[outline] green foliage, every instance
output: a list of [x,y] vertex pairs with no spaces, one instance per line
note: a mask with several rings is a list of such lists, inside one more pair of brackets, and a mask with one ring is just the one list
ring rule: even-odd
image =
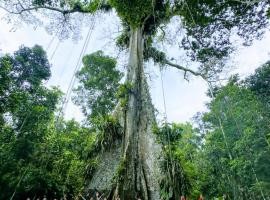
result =
[[99,152],[103,150],[107,150],[112,147],[113,144],[118,141],[122,139],[123,135],[123,129],[121,125],[119,123],[113,116],[109,115],[105,115],[105,116],[98,117],[94,119],[93,123],[93,127],[96,131],[97,134],[96,139],[95,147],[97,152]]
[[116,93],[120,84],[119,82],[123,75],[120,71],[116,69],[116,60],[108,56],[105,56],[102,51],[99,51],[83,57],[83,61],[84,67],[78,72],[76,76],[79,80],[79,85],[75,90],[77,95],[74,99],[76,104],[81,106],[83,112],[88,118],[90,120],[96,117],[105,115],[112,111],[115,106],[117,102]]
[[172,148],[178,142],[181,137],[181,134],[183,130],[181,125],[173,123],[174,124],[170,124],[172,125],[166,123],[160,127],[156,126],[153,127],[153,133],[157,135],[159,143],[161,143],[166,149],[166,145],[172,145]]
[[[116,61],[99,51],[83,58],[84,68],[76,75],[80,81],[75,102],[82,107],[83,111],[91,120],[92,125],[96,130],[84,128],[72,121],[59,123],[62,127],[56,129],[54,123],[54,112],[61,94],[56,88],[50,89],[43,86],[42,82],[50,77],[49,65],[45,52],[39,47],[30,48],[23,47],[12,55],[6,55],[0,59],[0,175],[1,199],[9,199],[13,193],[15,198],[40,197],[45,194],[50,198],[63,198],[64,194],[69,199],[74,199],[82,190],[84,175],[89,178],[99,163],[98,152],[105,150],[122,136],[122,129],[118,122],[108,115],[119,97],[122,106],[126,108],[133,86],[127,83],[120,86],[121,73],[116,68]],[[267,64],[246,82],[242,83],[233,78],[225,87],[215,88],[214,97],[209,104],[209,111],[202,116],[202,123],[207,135],[202,143],[189,125],[165,125],[154,130],[162,147],[165,161],[160,164],[165,175],[161,182],[162,194],[163,198],[178,198],[180,194],[187,194],[193,198],[202,192],[209,199],[223,196],[225,194],[234,199],[262,199],[263,195],[269,196],[270,175],[269,142],[269,106],[263,105],[269,102],[268,87],[269,70]],[[153,48],[153,42],[159,27],[168,24],[173,17],[178,16],[185,34],[180,45],[194,61],[202,62],[199,71],[209,73],[219,73],[224,66],[205,65],[228,56],[233,49],[230,41],[231,33],[235,32],[244,39],[246,44],[250,44],[252,39],[261,37],[268,24],[269,10],[269,1],[259,1],[249,5],[238,1],[196,0],[185,1],[153,0],[111,0],[104,4],[100,0],[88,1],[73,1],[36,0],[17,6],[18,1],[4,1],[4,5],[15,7],[14,11],[21,12],[24,7],[30,13],[33,7],[49,7],[55,11],[60,9],[65,16],[64,24],[68,20],[66,8],[72,12],[94,13],[105,5],[106,10],[114,7],[126,27],[123,33],[118,39],[118,44],[123,47],[128,47],[130,32],[137,28],[142,28],[145,60],[152,58],[156,62],[165,62],[166,54]],[[126,164],[124,160],[118,168],[118,176],[122,174]]]
[[1,187],[0,199],[12,199],[42,198],[45,194],[48,199],[61,198],[65,196],[69,199],[74,199],[82,190],[84,185],[85,177],[91,176],[92,171],[89,171],[89,163],[94,169],[95,163],[91,163],[88,154],[95,143],[95,136],[89,128],[84,128],[74,121],[65,122],[59,121],[55,122],[55,118],[54,113],[62,93],[56,88],[49,89],[43,86],[42,82],[50,77],[50,70],[46,54],[39,45],[32,48],[22,47],[12,55],[7,55],[0,58],[0,103],[1,105],[0,114],[0,189]]
[[144,25],[144,34],[148,37],[154,37],[158,30],[162,25],[166,25],[169,22],[172,17],[172,6],[170,1],[166,0],[155,0],[157,1],[152,1],[152,6],[151,10],[148,14],[148,16],[143,25]]
[[129,36],[130,37],[129,33],[127,29],[126,29],[117,37],[116,44],[121,50],[126,49],[130,48],[129,47],[129,38],[130,40]]
[[119,183],[123,182],[125,177],[124,177],[127,164],[127,163],[126,159],[123,158],[122,157],[118,166],[115,174],[114,175],[113,179],[115,183]]
[[246,82],[248,86],[262,101],[266,103],[269,108],[270,104],[270,97],[269,99],[270,93],[270,81],[269,83],[270,75],[270,62],[268,62],[256,69],[255,74],[247,78]]
[[190,195],[194,198],[199,193],[196,190],[196,184],[193,184],[197,178],[197,171],[196,167],[194,163],[194,157],[197,153],[199,143],[199,139],[195,132],[190,124],[164,124],[162,127],[154,126],[153,131],[157,136],[159,143],[162,144],[163,156],[164,159],[161,163],[161,169],[164,175],[160,182],[161,191],[161,195],[163,199],[176,199],[182,195]]
[[10,64],[12,69],[9,69],[15,71],[18,73],[7,74],[11,79],[15,79],[14,82],[18,88],[19,87],[30,90],[34,88],[36,86],[40,85],[42,80],[48,80],[51,74],[50,71],[50,65],[47,59],[46,54],[46,52],[39,46],[37,45],[32,48],[25,47],[23,46],[11,56],[7,55],[1,58],[1,66],[6,65],[5,69]]
[[86,12],[94,13],[95,12],[100,8],[98,7],[101,7],[103,0],[94,0],[92,1],[83,7],[83,11]]
[[129,98],[130,93],[134,92],[133,91],[134,86],[133,84],[129,82],[125,82],[125,83],[120,85],[118,90],[116,94],[117,98],[121,101],[120,102],[121,107],[126,108],[127,108],[127,106]]
[[[94,107],[91,128],[86,128],[74,121],[70,121],[66,122],[60,119],[56,121],[54,113],[62,93],[56,88],[49,89],[43,86],[42,82],[50,77],[50,66],[46,57],[46,54],[39,45],[32,48],[21,47],[14,55],[6,55],[0,59],[0,95],[1,104],[0,115],[0,184],[1,190],[0,199],[9,199],[14,194],[14,199],[41,198],[45,195],[48,199],[59,198],[76,199],[83,191],[86,178],[90,180],[95,170],[99,165],[99,154],[103,151],[107,150],[113,146],[118,141],[122,139],[123,131],[119,123],[111,115],[106,115],[117,101],[115,95],[122,74],[115,69],[116,65],[116,61],[106,56],[101,52],[97,52],[84,58],[85,67],[78,74],[83,85],[90,90],[89,94],[98,93],[101,91],[103,96],[99,98]],[[109,106],[103,109],[103,105],[107,104],[108,101]]]
[[33,6],[38,6],[42,7],[43,6],[57,7],[59,6],[61,8],[69,8],[72,10],[79,12],[93,13],[95,12],[103,6],[103,0],[95,0],[88,2],[88,1],[70,0],[67,1],[65,0],[56,1],[52,0],[36,0],[32,1]]
[[[29,176],[33,179],[30,183],[34,186],[29,185],[27,178],[25,181],[29,186],[27,187],[32,188],[30,195],[37,193],[38,196],[45,195],[51,198],[62,198],[64,194],[68,198],[74,198],[82,192],[84,185],[85,177],[88,177],[90,172],[88,167],[89,163],[95,166],[88,158],[88,154],[95,142],[95,136],[87,129],[82,127],[77,123],[73,121],[68,122],[63,122],[62,128],[57,130],[55,129],[51,130],[51,133],[47,134],[45,140],[35,152],[33,156],[33,163],[37,163],[28,171],[36,170],[39,174],[30,174]],[[36,185],[40,180],[44,185]],[[39,191],[42,187],[43,191]]]
[[[11,0],[9,1],[4,1],[4,7],[11,10],[16,13],[27,12],[31,12],[34,20],[27,19],[27,22],[36,23],[36,19],[44,20],[33,13],[41,7],[60,12],[65,15],[65,20],[60,22],[57,18],[51,17],[52,22],[51,25],[66,27],[70,27],[70,23],[76,20],[66,16],[76,12],[92,14],[100,10],[108,11],[114,8],[121,19],[124,27],[122,32],[117,40],[117,45],[123,48],[128,48],[128,43],[132,32],[138,27],[142,32],[142,42],[144,42],[144,50],[150,52],[145,52],[146,60],[151,57],[157,62],[164,61],[165,54],[152,54],[151,49],[153,45],[153,41],[158,43],[160,40],[155,38],[161,30],[163,37],[166,33],[165,27],[176,17],[182,22],[174,25],[182,29],[182,34],[172,35],[175,44],[185,51],[192,61],[200,63],[198,71],[215,79],[225,66],[224,63],[234,49],[234,44],[231,43],[231,36],[236,33],[243,39],[243,45],[250,45],[253,39],[261,38],[269,24],[269,1],[260,1],[252,2],[224,0],[226,1],[210,0],[189,0],[188,2],[181,0],[114,0],[94,0],[90,1],[80,0],[71,0],[67,1],[61,0],[57,1],[53,0],[34,0],[27,3],[21,3],[22,6],[13,6],[18,4],[17,0]],[[75,28],[64,28],[59,36],[65,38],[70,36],[68,31],[79,30]],[[72,26],[80,24],[72,24]],[[162,39],[162,42],[166,41]]]
[[115,8],[118,14],[122,20],[128,23],[128,25],[132,27],[132,28],[136,28],[142,25],[145,19],[152,11],[153,9],[153,2],[150,0],[135,0],[131,1],[127,0],[110,0],[110,4]]
[[40,46],[35,46],[32,48],[22,47],[12,55],[7,55],[0,58],[0,80],[1,84],[0,89],[0,126],[10,125],[18,132],[18,136],[23,136],[32,132],[33,127],[40,129],[44,127],[39,127],[38,123],[39,121],[46,122],[50,120],[52,116],[52,112],[55,108],[61,93],[58,89],[54,88],[52,89],[48,89],[41,85],[43,81],[48,79],[50,75],[50,66],[47,60],[45,53]]
[[[160,25],[168,23],[171,17],[171,10],[169,1],[157,0],[159,1],[150,1],[151,5],[145,1],[140,5],[139,1],[137,2],[131,1],[133,2],[127,1],[125,1],[129,4],[138,3],[138,7],[143,6],[147,3],[150,7],[148,11],[144,8],[139,11],[134,10],[132,6],[132,11],[126,10],[124,10],[124,15],[122,18],[120,14],[120,16],[122,20],[123,30],[119,37],[117,38],[116,45],[122,49],[126,49],[129,47],[129,43],[130,35],[131,28],[142,27],[143,25],[143,33],[145,41],[145,49],[147,49],[151,47],[153,40],[153,38],[156,34]],[[121,12],[122,10],[123,6],[122,8],[121,6]],[[124,16],[127,15],[127,18]],[[133,17],[133,13],[134,11],[134,15]]]
[[[198,185],[201,191],[205,194],[207,198],[222,197],[225,193],[230,198],[246,199],[250,196],[255,195],[254,199],[263,199],[262,195],[269,196],[269,191],[266,189],[269,187],[270,175],[267,170],[270,166],[269,151],[269,142],[267,138],[269,131],[268,123],[269,119],[266,109],[269,111],[260,100],[260,92],[256,93],[252,92],[264,90],[264,84],[259,85],[249,83],[258,79],[261,75],[258,71],[244,82],[239,82],[235,76],[230,80],[228,84],[216,90],[214,99],[209,103],[209,112],[204,114],[202,120],[203,120],[204,128],[207,132],[202,150],[199,155],[201,159],[197,161],[202,175]],[[255,91],[253,85],[257,86]],[[202,159],[204,163],[201,165]]]
[[145,49],[144,54],[144,58],[145,60],[152,59],[154,59],[152,60],[156,63],[162,64],[160,65],[165,64],[166,59],[166,55],[165,53],[160,51],[153,47],[149,47]]
[[93,119],[92,124],[92,128],[94,132],[95,130],[95,137],[94,142],[91,146],[87,152],[88,165],[86,167],[86,179],[91,180],[93,174],[99,165],[100,160],[99,156],[102,152],[107,151],[112,148],[116,145],[119,145],[119,141],[121,141],[123,136],[123,129],[121,125],[119,123],[113,116],[109,115],[104,115],[106,116],[100,116]]
[[[181,18],[182,24],[186,32],[179,46],[186,51],[187,55],[193,60],[202,63],[201,70],[212,71],[207,68],[205,64],[212,60],[220,60],[227,57],[233,50],[230,40],[232,29],[236,30],[238,35],[245,39],[245,44],[250,44],[254,38],[259,38],[263,33],[268,24],[267,14],[268,10],[268,2],[262,1],[247,5],[247,4],[235,1],[218,1],[214,0],[192,1],[187,2],[183,1],[175,1],[173,2],[165,0],[149,1],[136,1],[118,0],[120,1],[111,0],[110,3],[116,10],[121,19],[128,25],[129,29],[137,27],[143,27],[144,38],[154,38],[159,28],[169,23],[172,18],[176,16]],[[117,41],[117,45],[123,47],[127,47],[129,35],[125,27],[123,32],[119,37]],[[150,51],[145,53],[146,57],[150,55],[152,43],[148,44],[145,40],[145,51]],[[152,56],[157,61],[164,61],[158,56]],[[222,69],[223,65],[219,65],[218,68]],[[216,72],[220,72],[220,70],[212,69]]]
[[164,161],[161,164],[161,168],[164,174],[164,178],[160,182],[161,190],[161,194],[164,199],[175,199],[176,196],[184,195],[192,199],[198,198],[201,193],[208,199],[222,199],[225,195],[227,198],[242,199],[254,198],[258,200],[269,196],[270,175],[268,170],[270,166],[269,131],[269,108],[265,103],[269,96],[263,94],[267,93],[268,85],[268,63],[257,70],[254,75],[250,76],[244,81],[239,81],[238,76],[233,76],[225,86],[215,87],[214,93],[214,97],[208,105],[209,111],[203,114],[199,126],[202,129],[200,135],[189,125],[173,125],[166,124],[160,127],[154,127],[154,133],[158,135],[158,140],[162,145]]
[[240,37],[244,38],[246,44],[250,44],[253,39],[259,37],[264,33],[263,29],[267,27],[268,21],[266,14],[268,7],[268,3],[265,1],[259,1],[253,4],[248,5],[239,1],[227,1],[205,0],[200,1],[193,0],[186,2],[180,1],[176,1],[175,10],[174,8],[175,15],[180,15],[187,32],[182,41],[183,48],[187,50],[189,55],[195,60],[204,63],[213,58],[218,59],[227,55],[232,51],[230,39],[232,29],[235,29]]
[[[181,137],[176,134],[175,128],[171,125],[166,124],[161,127],[154,127],[154,131],[158,136],[158,140],[162,144],[164,155],[164,160],[161,166],[164,173],[164,179],[161,180],[161,194],[164,199],[175,199],[174,195],[184,195],[192,199],[198,198],[201,193],[208,199],[222,199],[224,195],[228,198],[243,199],[253,198],[258,199],[269,196],[269,174],[267,170],[270,166],[269,153],[269,115],[265,114],[269,111],[269,107],[264,106],[263,90],[268,90],[263,77],[267,78],[267,65],[263,65],[265,70],[258,69],[255,74],[250,77],[245,81],[240,82],[237,76],[233,76],[226,86],[216,87],[214,94],[214,98],[208,105],[209,111],[203,114],[201,125],[203,132],[199,135],[192,129],[190,125],[181,126],[179,130]],[[258,80],[259,84],[253,80]]]
[[[22,6],[13,6],[18,4],[17,0],[11,0],[9,1],[4,1],[4,7],[18,13],[23,12],[30,12],[34,13],[38,8],[43,7],[60,12],[65,15],[78,12],[91,14],[100,10],[110,10],[114,8],[121,19],[128,28],[128,33],[136,28],[141,28],[143,32],[143,39],[153,38],[150,40],[155,42],[154,38],[160,29],[165,35],[167,31],[163,29],[174,17],[178,17],[181,21],[180,26],[183,30],[184,35],[176,35],[175,41],[178,42],[178,46],[185,51],[192,60],[201,63],[200,70],[210,72],[212,67],[214,72],[220,72],[224,65],[221,64],[209,67],[209,62],[217,61],[221,62],[223,58],[227,58],[234,49],[230,39],[235,32],[244,39],[244,44],[250,45],[254,38],[260,38],[266,30],[269,23],[269,1],[260,1],[252,2],[224,0],[226,1],[210,0],[189,0],[188,2],[180,0],[119,0],[94,0],[90,1],[80,0],[34,0],[27,3],[21,3]],[[123,32],[116,43],[122,47],[128,47],[127,44],[129,36],[124,26]],[[62,23],[71,22],[67,16]],[[145,49],[153,45],[146,42]],[[28,20],[28,22],[36,23],[36,20]],[[54,21],[50,24],[60,24]],[[52,17],[52,21],[59,19]],[[33,15],[39,19],[38,15]],[[67,37],[70,35],[66,33]]]

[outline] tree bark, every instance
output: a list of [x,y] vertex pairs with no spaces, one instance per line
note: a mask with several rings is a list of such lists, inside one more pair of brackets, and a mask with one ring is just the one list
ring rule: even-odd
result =
[[155,121],[154,110],[152,105],[143,67],[143,49],[144,45],[143,32],[143,27],[130,30],[131,32],[129,47],[129,59],[127,77],[127,81],[133,85],[132,90],[129,94],[128,102],[124,117],[125,128],[124,132],[125,132],[123,143],[123,158],[125,165],[125,169],[122,183],[118,183],[116,192],[120,197],[122,199],[131,200],[139,198],[146,200],[153,200],[159,199],[159,185],[158,180],[160,175],[159,170],[159,160],[161,153],[161,147],[155,142],[155,137],[152,133],[152,125]]
[[[156,200],[160,199],[159,179],[161,179],[160,162],[162,158],[161,147],[156,141],[156,137],[152,132],[152,126],[155,122],[154,108],[152,104],[144,72],[143,59],[144,42],[143,33],[143,28],[141,27],[135,29],[131,29],[129,48],[129,57],[126,81],[132,85],[132,89],[128,95],[128,101],[126,107],[121,109],[119,103],[112,115],[117,118],[124,128],[124,134],[122,140],[122,145],[116,145],[116,149],[112,149],[100,156],[100,166],[93,175],[93,177],[90,181],[87,190],[87,194],[93,194],[96,189],[103,193],[108,193],[108,199],[115,199],[119,196],[121,200],[134,200],[138,198],[145,200]],[[114,183],[113,176],[116,177],[116,184]],[[121,169],[121,173],[119,175],[119,169]]]

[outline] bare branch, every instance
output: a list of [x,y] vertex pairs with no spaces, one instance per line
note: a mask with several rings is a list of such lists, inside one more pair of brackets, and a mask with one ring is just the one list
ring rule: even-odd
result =
[[216,82],[222,80],[227,80],[226,78],[224,79],[211,80],[211,77],[208,77],[207,74],[194,71],[190,69],[177,64],[171,62],[167,60],[163,63],[165,64],[176,68],[180,70],[184,71],[184,79],[188,81],[189,81],[187,77],[187,73],[191,73],[192,75],[201,77],[202,79],[208,83]]
[[237,2],[248,5],[248,6],[258,3],[259,3],[263,0],[235,0],[233,1]]
[[64,15],[77,12],[84,13],[89,13],[89,11],[86,11],[82,9],[77,9],[79,8],[74,9],[66,10],[53,7],[47,6],[37,6],[33,7],[25,8],[22,7],[22,9],[16,12],[17,11],[13,11],[9,10],[3,6],[0,5],[0,9],[1,8],[8,12],[8,13],[15,14],[22,14],[24,12],[35,10],[41,9],[45,9],[54,11],[62,13]]
[[196,76],[199,76],[204,77],[204,75],[198,72],[196,72],[190,69],[177,64],[171,62],[167,60],[163,63],[165,64],[176,68],[180,70],[184,71],[185,77],[186,79],[186,76],[187,72],[188,72]]

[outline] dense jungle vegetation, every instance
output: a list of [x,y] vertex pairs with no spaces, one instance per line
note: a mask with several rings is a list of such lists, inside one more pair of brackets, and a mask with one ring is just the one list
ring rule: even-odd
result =
[[[77,75],[80,81],[75,102],[81,105],[87,118],[84,124],[80,124],[73,120],[67,122],[59,116],[59,106],[61,102],[62,92],[56,88],[48,88],[44,86],[44,81],[48,80],[51,74],[50,67],[45,51],[38,45],[31,48],[22,46],[17,52],[0,57],[0,127],[0,186],[1,190],[0,199],[12,199],[40,198],[46,195],[48,199],[65,197],[69,199],[79,198],[84,192],[85,181],[97,167],[99,162],[98,151],[103,148],[110,148],[109,144],[121,131],[112,132],[112,128],[121,129],[109,112],[119,97],[115,91],[123,90],[119,82],[122,75],[116,68],[116,60],[99,52],[85,56],[83,60],[84,66]],[[171,183],[176,190],[193,199],[203,193],[206,199],[220,199],[225,195],[232,197],[242,196],[246,199],[267,199],[270,195],[270,135],[269,131],[270,109],[270,63],[268,62],[258,68],[255,73],[243,80],[239,80],[237,75],[232,76],[225,86],[214,87],[212,91],[207,92],[213,96],[207,106],[210,111],[196,115],[194,125],[190,123],[182,124],[175,123],[171,124],[166,123],[157,125],[153,128],[163,149],[164,159],[162,165],[165,169],[167,164],[174,168],[174,172],[165,170],[168,178],[161,182],[163,199],[168,199],[172,196]],[[96,73],[109,75],[100,82],[86,78]],[[108,89],[95,96],[100,87]],[[80,92],[85,89],[85,93]]]

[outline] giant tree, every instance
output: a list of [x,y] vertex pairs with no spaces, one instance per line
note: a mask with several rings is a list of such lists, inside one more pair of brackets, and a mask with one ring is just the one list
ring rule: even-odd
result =
[[[78,31],[74,25],[74,13],[80,13],[87,15],[92,15],[99,10],[104,11],[115,10],[122,22],[123,30],[117,41],[118,45],[129,50],[126,78],[126,83],[129,87],[125,96],[125,105],[118,105],[115,112],[124,124],[124,133],[122,155],[125,165],[121,181],[117,181],[115,187],[111,188],[115,196],[120,193],[121,199],[135,199],[136,195],[144,199],[159,199],[159,187],[158,180],[161,173],[158,169],[158,164],[160,147],[156,143],[151,128],[155,119],[144,71],[146,61],[153,60],[158,63],[176,68],[182,71],[186,74],[190,73],[196,76],[201,76],[205,79],[212,79],[223,68],[220,62],[232,51],[230,37],[234,33],[244,38],[245,43],[249,44],[254,37],[260,37],[268,24],[267,19],[268,1],[260,1],[250,5],[238,1],[228,0],[219,1],[215,0],[171,0],[96,0],[90,1],[68,0],[29,0],[25,1],[15,0],[8,1],[2,0],[0,6],[12,14],[19,14],[24,21],[37,23],[41,13],[50,14],[53,21],[51,25],[62,26],[55,31],[62,36],[68,36],[71,31]],[[191,59],[200,64],[197,70],[171,62],[165,53],[156,48],[156,37],[159,33],[166,34],[164,26],[170,23],[172,18],[179,18],[181,23],[174,25],[182,28],[184,35],[175,35],[175,41],[180,38],[179,47],[187,52]]]

